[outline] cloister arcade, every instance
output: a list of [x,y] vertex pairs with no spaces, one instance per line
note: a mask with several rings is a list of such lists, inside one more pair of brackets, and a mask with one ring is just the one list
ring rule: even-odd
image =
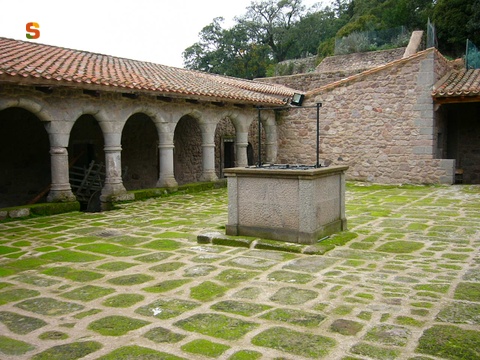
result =
[[[11,85],[0,90],[0,161],[2,165],[0,181],[0,208],[21,205],[39,201],[59,202],[76,200],[68,170],[73,166],[87,167],[92,161],[104,164],[105,170],[100,200],[106,202],[130,198],[129,190],[163,187],[173,188],[186,183],[202,181],[214,181],[223,176],[223,167],[246,166],[253,164],[258,155],[258,112],[253,105],[218,103],[159,97],[154,95],[144,94],[133,96],[112,92],[91,92],[78,89],[47,89],[25,86],[18,87]],[[265,162],[273,162],[276,157],[277,139],[275,116],[274,111],[262,111],[262,153]]]

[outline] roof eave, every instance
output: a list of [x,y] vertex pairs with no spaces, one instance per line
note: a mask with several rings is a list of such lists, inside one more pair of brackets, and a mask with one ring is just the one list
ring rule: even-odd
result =
[[285,96],[281,97],[278,95],[265,94],[257,93],[265,97],[262,99],[253,99],[224,96],[213,96],[193,94],[186,92],[167,90],[164,91],[114,85],[106,85],[91,83],[63,80],[65,79],[48,79],[37,77],[5,74],[0,74],[0,84],[4,83],[8,84],[24,86],[54,87],[73,88],[84,90],[123,93],[147,94],[154,96],[166,97],[175,99],[194,100],[201,102],[205,102],[226,103],[234,105],[257,106],[280,106],[285,105],[288,100]]

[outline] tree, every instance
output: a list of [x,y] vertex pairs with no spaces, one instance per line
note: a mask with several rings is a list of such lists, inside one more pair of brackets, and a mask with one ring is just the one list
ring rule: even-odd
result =
[[215,73],[224,75],[251,79],[257,77],[265,77],[267,68],[272,62],[268,46],[263,45],[252,42],[246,29],[242,26],[238,24],[230,29],[223,29],[221,25],[223,18],[215,18],[212,23],[203,28],[199,35],[200,41],[187,48],[183,53],[184,63],[186,68]]
[[[472,0],[438,0],[435,6],[433,16],[433,20],[436,26],[439,45],[441,51],[452,56],[458,56],[463,55],[465,48],[465,44],[470,35],[474,36],[474,33],[469,32],[468,24],[471,19],[474,18],[474,12]],[[469,28],[471,29],[475,28],[475,24]]]
[[480,0],[474,0],[474,2],[472,5],[472,15],[468,22],[467,23],[467,30],[469,38],[472,41],[479,47],[480,47]]
[[299,21],[305,8],[301,5],[301,0],[267,0],[262,2],[252,2],[247,9],[247,13],[242,17],[236,19],[249,33],[250,39],[258,39],[259,43],[269,46],[274,60],[278,62],[285,60],[290,48],[295,44],[295,38],[291,30],[295,23]]

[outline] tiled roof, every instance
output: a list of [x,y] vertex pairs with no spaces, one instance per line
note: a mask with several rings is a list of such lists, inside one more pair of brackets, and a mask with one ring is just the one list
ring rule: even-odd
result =
[[471,69],[469,70],[463,69],[461,70],[454,70],[448,74],[435,84],[432,94],[433,98],[445,98],[468,97],[476,97],[480,96],[480,69]]
[[213,101],[221,101],[252,104],[271,105],[285,105],[285,99],[291,97],[295,90],[282,86],[223,76],[146,62],[77,50],[5,38],[0,37],[0,82],[4,81],[40,85],[48,85],[71,86],[91,89],[97,87],[107,90],[113,90],[129,92],[152,92],[158,95],[206,99]]

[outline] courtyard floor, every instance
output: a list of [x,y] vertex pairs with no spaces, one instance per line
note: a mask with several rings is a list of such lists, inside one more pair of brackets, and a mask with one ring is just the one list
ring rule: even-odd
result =
[[315,246],[296,247],[285,244],[273,251],[261,240],[233,238],[213,244],[197,243],[197,235],[224,231],[227,220],[227,192],[225,188],[125,204],[112,211],[101,213],[72,213],[4,222],[0,224],[0,359],[248,359],[401,359],[416,360],[439,359],[480,359],[480,186],[384,186],[349,183],[347,187],[347,215],[349,231],[324,239]]

